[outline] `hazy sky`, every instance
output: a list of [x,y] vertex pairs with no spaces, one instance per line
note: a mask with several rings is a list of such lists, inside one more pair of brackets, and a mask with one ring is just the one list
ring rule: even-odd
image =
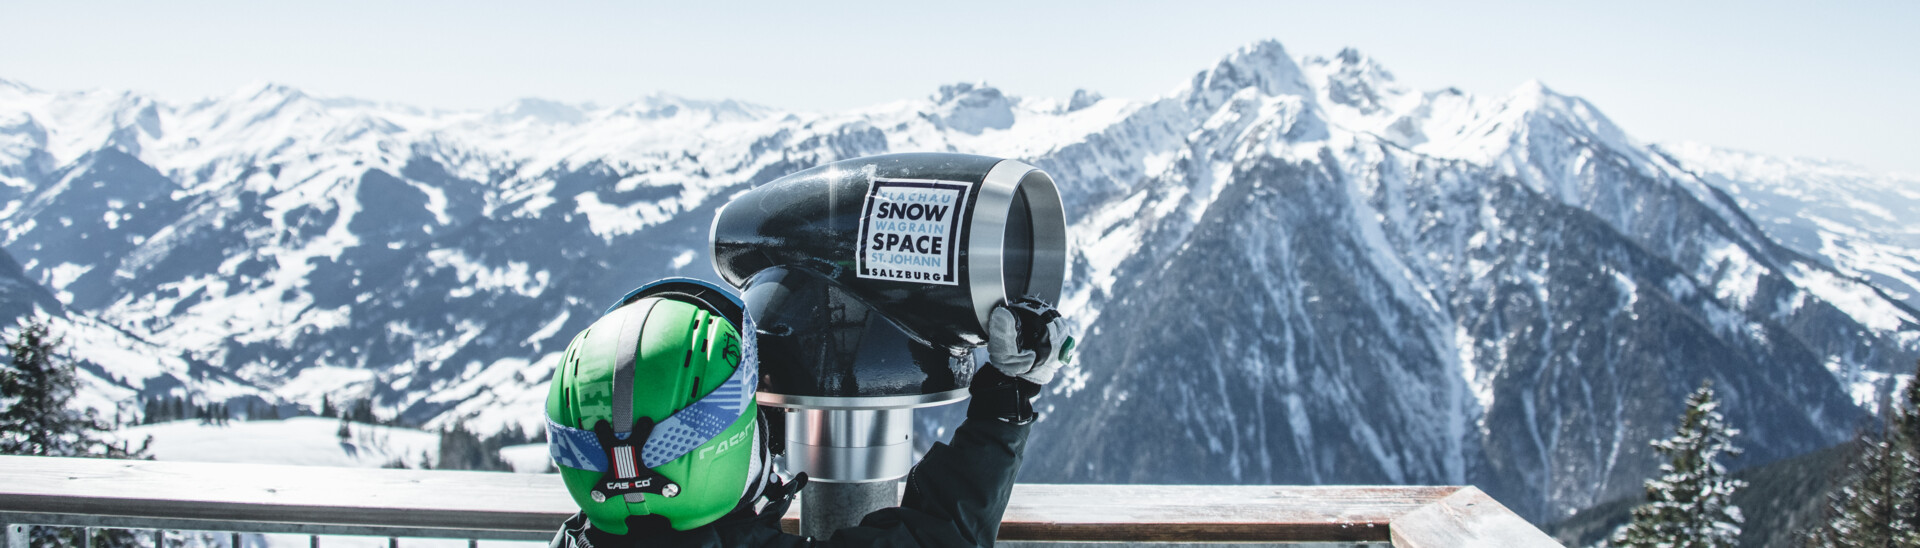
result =
[[176,102],[229,93],[251,81],[279,81],[318,95],[343,95],[429,107],[489,108],[521,96],[615,104],[658,91],[699,98],[733,98],[792,109],[833,110],[928,95],[942,83],[983,80],[1016,95],[1067,97],[1076,87],[1139,100],[1165,94],[1241,44],[1277,38],[1294,54],[1329,55],[1349,45],[1373,56],[1416,90],[1453,86],[1477,94],[1502,95],[1529,78],[1592,101],[1630,133],[1644,140],[1691,140],[1761,152],[1836,158],[1878,170],[1920,174],[1920,31],[1920,3],[1491,2],[1451,3],[1327,2],[846,2],[823,8],[802,3],[639,2],[18,2],[0,1],[0,77],[48,90],[135,89]]

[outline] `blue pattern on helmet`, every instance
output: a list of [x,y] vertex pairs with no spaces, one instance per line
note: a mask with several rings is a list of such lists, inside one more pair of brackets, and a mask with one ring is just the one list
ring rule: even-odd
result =
[[594,433],[590,431],[558,424],[549,417],[547,423],[550,455],[557,466],[600,472],[604,472],[608,467],[606,451],[601,447]]

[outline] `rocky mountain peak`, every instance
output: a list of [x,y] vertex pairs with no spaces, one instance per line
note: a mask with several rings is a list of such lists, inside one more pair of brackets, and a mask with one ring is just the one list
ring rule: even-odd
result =
[[233,96],[242,97],[251,102],[274,102],[309,98],[304,91],[290,85],[269,81],[259,81],[240,88]]
[[549,124],[576,124],[587,120],[585,109],[567,103],[537,98],[519,98],[491,113],[490,119],[497,123],[511,123],[527,120]]
[[1244,46],[1222,59],[1209,69],[1194,75],[1187,91],[1193,104],[1203,110],[1212,110],[1243,89],[1254,88],[1263,96],[1295,95],[1312,98],[1311,89],[1300,67],[1277,40],[1265,40]]
[[665,93],[654,93],[615,109],[613,115],[650,120],[673,118],[677,116],[692,115],[713,122],[730,122],[757,119],[773,114],[774,110],[768,107],[731,99],[716,100],[696,99]]
[[0,92],[8,92],[18,94],[37,93],[39,91],[24,83],[2,78],[0,78]]
[[1014,99],[984,82],[962,82],[942,86],[931,98],[935,104],[932,114],[939,124],[968,134],[977,135],[989,129],[997,130],[1011,127],[1014,122]]
[[1066,107],[1069,112],[1076,111],[1093,105],[1104,99],[1103,94],[1085,89],[1076,89],[1070,99]]
[[1325,99],[1332,104],[1348,106],[1368,116],[1390,109],[1387,104],[1391,98],[1406,93],[1390,72],[1372,58],[1349,46],[1330,58],[1310,56],[1303,59],[1318,87],[1323,90]]

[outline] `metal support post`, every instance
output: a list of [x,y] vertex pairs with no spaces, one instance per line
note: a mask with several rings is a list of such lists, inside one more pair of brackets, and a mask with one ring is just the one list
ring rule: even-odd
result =
[[800,409],[787,413],[787,456],[789,469],[807,472],[812,482],[802,493],[801,533],[825,541],[836,530],[857,524],[867,514],[879,509],[898,505],[898,481],[908,473],[912,464],[912,408],[900,409]]

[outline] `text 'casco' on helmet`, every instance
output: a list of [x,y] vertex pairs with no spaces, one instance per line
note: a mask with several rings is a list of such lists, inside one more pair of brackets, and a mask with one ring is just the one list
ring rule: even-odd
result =
[[553,376],[546,405],[550,452],[571,495],[597,530],[625,535],[631,526],[648,520],[682,531],[708,524],[759,495],[766,466],[764,430],[753,398],[759,378],[752,323],[739,299],[728,291],[697,279],[675,278],[650,283],[628,294],[570,342]]

